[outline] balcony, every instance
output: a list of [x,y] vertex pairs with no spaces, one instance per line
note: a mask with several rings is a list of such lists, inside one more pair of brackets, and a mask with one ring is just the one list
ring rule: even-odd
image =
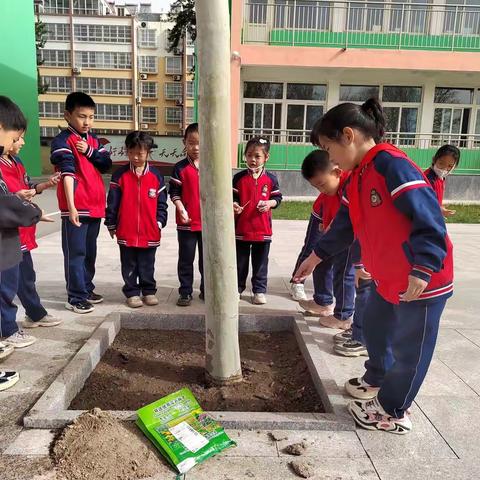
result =
[[438,5],[412,0],[401,3],[392,2],[304,0],[246,0],[243,5],[242,43],[262,45],[308,47],[388,49],[476,52],[480,51],[480,0],[478,5]]

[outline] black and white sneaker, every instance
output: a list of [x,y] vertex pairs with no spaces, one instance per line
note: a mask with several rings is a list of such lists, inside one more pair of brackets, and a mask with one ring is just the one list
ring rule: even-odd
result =
[[91,293],[90,293],[87,299],[89,303],[94,304],[98,304],[103,302],[104,301],[104,297],[101,295],[93,292]]
[[342,356],[348,357],[369,356],[366,347],[361,343],[355,340],[351,339],[341,344],[334,344],[334,352]]
[[87,301],[83,301],[75,304],[72,304],[68,302],[64,305],[66,309],[78,314],[86,314],[92,312],[94,309],[93,305],[89,302]]
[[334,342],[336,344],[341,344],[347,341],[352,339],[352,328],[343,331],[333,336]]
[[177,306],[186,307],[190,306],[192,302],[192,295],[181,294],[179,297],[176,304]]
[[7,389],[13,386],[18,382],[19,378],[19,376],[17,372],[13,371],[0,371],[0,391],[6,390]]
[[345,383],[345,389],[348,394],[354,398],[364,400],[370,400],[376,397],[381,387],[373,386],[364,381],[362,376],[359,378],[353,378],[349,380]]

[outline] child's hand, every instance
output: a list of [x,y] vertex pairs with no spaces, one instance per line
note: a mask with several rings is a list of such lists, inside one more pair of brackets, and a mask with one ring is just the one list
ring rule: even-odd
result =
[[360,284],[361,279],[362,280],[366,281],[367,280],[371,280],[372,278],[369,272],[367,272],[363,267],[361,268],[355,269],[355,287],[358,288]]
[[108,230],[108,231],[110,235],[111,239],[114,239],[116,235],[116,230]]
[[56,186],[59,182],[61,178],[61,176],[60,172],[57,172],[49,178],[49,179],[46,183],[46,188],[51,188]]
[[455,215],[456,211],[457,210],[453,210],[447,209],[442,206],[441,208],[443,216],[445,217],[449,217],[450,216]]
[[190,217],[189,217],[188,213],[185,208],[181,208],[183,209],[179,209],[178,211],[180,218],[181,223],[185,224],[189,224],[191,221]]
[[259,212],[264,213],[268,212],[271,208],[271,207],[268,201],[266,201],[260,200],[257,205],[257,210],[258,208]]
[[85,154],[89,147],[86,141],[82,140],[79,140],[75,145],[76,148],[78,152]]
[[242,207],[236,202],[234,202],[233,205],[233,209],[235,214],[238,215],[242,213],[243,211],[243,207]]
[[69,210],[69,219],[72,224],[77,227],[80,227],[81,225],[78,212],[76,208],[74,208]]
[[29,201],[30,202],[35,195],[36,193],[35,189],[23,189],[16,192],[16,196],[25,201]]
[[39,221],[50,223],[54,223],[54,219],[53,219],[45,214],[44,210],[42,210],[42,215]]
[[318,264],[322,262],[322,261],[313,251],[302,263],[297,270],[294,275],[293,280],[294,283],[299,283],[305,280],[313,271]]
[[405,302],[409,302],[418,299],[428,285],[426,281],[414,276],[409,275],[408,280],[408,286],[407,290],[404,294],[400,296],[400,300]]

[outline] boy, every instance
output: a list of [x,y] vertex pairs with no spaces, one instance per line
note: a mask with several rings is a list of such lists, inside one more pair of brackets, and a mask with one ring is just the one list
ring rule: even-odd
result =
[[127,305],[132,308],[142,307],[144,303],[150,306],[158,305],[154,274],[156,249],[160,245],[161,231],[166,225],[168,210],[166,188],[164,178],[156,168],[149,165],[148,158],[155,145],[152,137],[144,132],[135,131],[126,136],[125,145],[130,163],[117,170],[112,176],[108,197],[105,223],[113,239],[116,234],[120,250],[122,274],[124,281],[123,292],[127,298]]
[[73,92],[67,96],[65,106],[65,118],[69,127],[54,138],[51,148],[51,162],[61,174],[62,178],[57,190],[57,195],[62,217],[62,244],[68,301],[65,305],[67,309],[79,314],[84,314],[93,311],[93,304],[103,302],[103,296],[94,293],[93,279],[95,274],[96,244],[101,220],[104,216],[106,203],[105,189],[101,174],[107,172],[112,164],[108,151],[100,145],[97,138],[90,131],[93,125],[96,106],[92,98],[87,94],[80,92]]
[[176,218],[179,249],[179,254],[177,271],[180,284],[177,305],[184,307],[191,305],[193,289],[193,266],[197,245],[199,256],[198,264],[201,277],[199,299],[204,300],[203,260],[202,232],[200,198],[199,169],[200,156],[199,151],[199,132],[197,122],[188,126],[184,135],[184,142],[186,153],[186,158],[175,165],[170,181],[170,197],[176,208]]
[[[312,300],[301,300],[298,304],[307,311],[320,316],[320,324],[325,327],[346,330],[351,327],[354,308],[355,287],[354,282],[354,269],[349,248],[336,255],[330,262],[325,262],[317,267],[314,272],[314,284],[315,294]],[[321,192],[321,202],[315,202],[318,209],[316,213],[322,216],[324,232],[328,230],[340,206],[343,188],[348,178],[348,174],[343,173],[339,168],[332,165],[327,152],[318,150],[310,153],[305,159],[302,165],[302,176]],[[328,290],[327,285],[333,271],[333,291],[336,302],[333,308],[330,294],[325,294]]]

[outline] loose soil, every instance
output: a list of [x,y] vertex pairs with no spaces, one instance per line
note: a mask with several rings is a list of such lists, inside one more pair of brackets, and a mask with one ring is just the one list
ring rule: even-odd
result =
[[205,385],[204,369],[205,361],[205,339],[203,333],[187,331],[138,330],[122,329],[87,381],[84,387],[71,404],[70,409],[88,410],[98,407],[104,410],[135,410],[164,396],[185,387],[190,388],[202,407],[208,411],[310,412],[324,412],[323,407],[293,333],[289,332],[259,333],[240,334],[240,347],[244,380],[240,383],[226,387],[209,387]]

